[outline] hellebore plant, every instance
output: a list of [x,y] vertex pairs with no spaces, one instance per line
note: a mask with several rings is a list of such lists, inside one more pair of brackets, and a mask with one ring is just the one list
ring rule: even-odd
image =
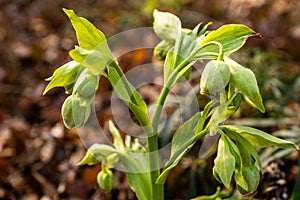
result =
[[[224,125],[224,121],[234,114],[239,107],[243,97],[252,106],[262,112],[265,110],[255,76],[251,70],[244,67],[228,56],[240,49],[249,37],[261,37],[260,33],[256,33],[245,25],[237,24],[225,25],[213,31],[206,30],[211,23],[202,26],[198,24],[193,30],[182,28],[180,19],[171,13],[154,10],[154,33],[163,40],[154,48],[154,54],[159,60],[164,61],[164,75],[163,88],[157,101],[155,110],[151,118],[146,104],[141,96],[125,76],[107,44],[105,35],[85,18],[79,17],[71,10],[64,9],[75,30],[79,45],[68,53],[73,60],[56,69],[52,76],[47,79],[49,83],[45,90],[44,94],[54,87],[64,87],[68,96],[62,106],[62,115],[64,123],[67,128],[77,128],[83,126],[88,120],[91,113],[91,105],[97,92],[99,80],[101,76],[109,80],[118,98],[126,104],[137,120],[147,137],[147,145],[143,147],[137,138],[132,141],[128,134],[123,140],[119,131],[110,120],[109,129],[113,137],[113,145],[99,144],[93,144],[89,149],[79,165],[92,165],[101,162],[102,168],[97,177],[98,185],[105,191],[110,191],[113,186],[114,176],[111,170],[116,164],[121,163],[125,171],[130,185],[140,200],[164,200],[164,184],[170,172],[196,143],[199,140],[208,134],[212,135],[219,134],[217,153],[212,171],[215,178],[227,188],[231,187],[232,179],[234,179],[238,190],[243,194],[251,194],[257,189],[260,179],[261,163],[255,148],[262,148],[272,146],[283,148],[298,148],[294,143],[277,138],[264,132],[251,127],[232,125]],[[196,61],[208,60],[200,79],[200,93],[212,97],[202,111],[197,112],[182,124],[174,134],[171,143],[171,151],[170,156],[164,167],[160,170],[160,157],[158,149],[158,127],[163,107],[170,90],[182,77],[189,78],[191,68]]]

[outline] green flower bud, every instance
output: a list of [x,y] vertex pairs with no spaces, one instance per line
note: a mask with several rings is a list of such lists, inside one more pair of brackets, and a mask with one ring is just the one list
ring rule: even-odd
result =
[[257,188],[260,180],[260,174],[258,169],[253,165],[251,166],[244,166],[242,170],[242,172],[243,176],[246,181],[248,185],[248,190],[243,189],[243,188],[238,185],[237,186],[238,189],[241,194],[246,195],[253,193]]
[[230,77],[230,71],[228,66],[225,62],[216,60],[212,60],[207,63],[202,73],[200,83],[201,93],[215,93],[220,91],[225,88],[228,83],[229,83]]
[[102,171],[98,173],[97,178],[97,182],[100,188],[106,192],[109,192],[113,187],[114,180],[114,176],[111,170],[107,169],[103,169]]
[[89,76],[87,76],[85,80],[78,86],[77,93],[78,93],[80,97],[87,98],[93,97],[95,94],[98,87],[98,80],[97,76],[91,75]]
[[179,35],[180,37],[181,31],[181,23],[180,19],[176,16],[170,13],[166,12],[161,12],[155,9],[153,13],[154,19],[153,27],[155,32],[160,38],[169,42],[172,42],[178,38]]
[[73,95],[70,95],[65,101],[62,106],[62,115],[64,123],[67,128],[77,128],[85,124],[87,121],[90,115],[91,111],[90,105],[86,106],[81,106],[80,103],[80,98]]

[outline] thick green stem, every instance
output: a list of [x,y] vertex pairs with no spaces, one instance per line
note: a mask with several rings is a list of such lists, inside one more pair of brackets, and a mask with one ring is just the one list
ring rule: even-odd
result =
[[[144,128],[144,130],[147,135],[147,142],[149,153],[149,172],[151,179],[151,181],[152,185],[146,186],[149,190],[152,196],[147,198],[154,200],[163,200],[164,196],[163,187],[163,185],[155,184],[157,178],[160,174],[159,156],[158,151],[158,143],[157,130],[158,122],[154,123],[154,126],[152,124],[149,126],[150,121],[145,120],[144,118],[140,116],[135,114],[135,116],[139,122]],[[110,65],[117,71],[118,75],[122,78],[120,80],[125,86],[124,88],[126,89],[129,95],[131,95],[132,91],[130,90],[130,86],[128,82],[125,80],[125,76],[116,61],[115,61]],[[162,107],[158,105],[154,115],[157,117],[159,121],[159,117],[162,110],[158,109]],[[166,97],[168,92],[167,91],[164,95],[162,92],[161,99],[161,100],[157,103],[162,105]],[[136,103],[134,98],[132,98],[133,103]],[[152,125],[154,128],[155,129],[152,129]],[[138,164],[138,160],[136,163]]]
[[163,106],[169,91],[169,88],[165,86],[162,91],[158,100],[157,103],[153,116],[152,121],[153,133],[147,138],[147,142],[149,153],[151,175],[152,187],[153,191],[152,192],[152,199],[155,200],[163,200],[164,198],[164,185],[162,184],[155,184],[156,180],[160,174],[159,151],[158,153],[158,127],[159,121]]
[[158,145],[158,127],[161,114],[163,107],[164,104],[171,87],[172,87],[178,78],[178,75],[179,71],[183,69],[188,63],[189,58],[188,60],[187,58],[186,60],[179,64],[173,72],[167,81],[162,90],[160,95],[153,115],[152,122],[153,133],[147,138],[147,143],[150,155],[149,159],[150,159],[151,178],[153,191],[152,194],[153,194],[152,199],[159,200],[163,200],[164,198],[163,189],[163,184],[155,184],[156,181],[160,174],[159,158]]

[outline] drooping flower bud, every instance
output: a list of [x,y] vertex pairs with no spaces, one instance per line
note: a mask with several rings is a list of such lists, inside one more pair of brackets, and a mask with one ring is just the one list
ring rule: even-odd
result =
[[85,78],[85,79],[78,87],[77,91],[79,96],[85,98],[89,98],[94,96],[97,90],[98,86],[98,80],[97,76],[91,75],[90,75]]
[[208,93],[212,94],[220,91],[225,88],[228,83],[229,83],[230,77],[230,71],[228,66],[225,62],[216,60],[212,60],[207,63],[202,73],[200,83],[201,93],[207,94]]
[[237,186],[238,189],[241,194],[246,195],[253,193],[257,188],[260,180],[260,174],[258,169],[253,165],[249,166],[244,166],[242,170],[242,172],[243,176],[246,181],[248,186],[248,190],[243,189],[243,188],[238,185]]
[[80,98],[74,95],[70,95],[65,101],[62,106],[62,115],[64,123],[67,128],[77,128],[85,124],[87,121],[90,115],[91,111],[90,105],[86,106],[81,106],[80,102]]
[[175,40],[180,36],[181,32],[181,23],[180,19],[176,16],[170,13],[166,12],[161,12],[155,9],[153,13],[154,19],[153,27],[156,34],[162,39],[169,42],[173,42]]
[[97,178],[97,182],[100,188],[106,192],[109,192],[113,187],[114,179],[114,175],[111,170],[107,169],[103,169],[102,171],[98,173]]

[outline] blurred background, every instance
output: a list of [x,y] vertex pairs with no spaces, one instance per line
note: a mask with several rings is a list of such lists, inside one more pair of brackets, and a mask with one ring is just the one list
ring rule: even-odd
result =
[[[208,1],[202,0],[145,0],[141,1],[127,0],[79,0],[75,1],[51,0],[0,0],[0,199],[44,200],[53,199],[137,199],[127,183],[124,173],[116,171],[114,189],[109,193],[102,192],[97,186],[95,178],[100,169],[100,165],[89,167],[77,167],[76,163],[82,158],[86,150],[79,137],[76,130],[68,130],[64,128],[60,114],[60,108],[66,96],[61,88],[54,89],[46,95],[41,95],[47,83],[43,80],[50,76],[56,68],[70,60],[68,53],[76,43],[75,34],[69,21],[62,11],[62,8],[74,9],[79,16],[83,16],[93,22],[108,38],[123,31],[141,27],[151,27],[153,21],[152,14],[153,8],[174,13],[181,18],[184,27],[192,28],[200,22],[214,22],[209,29],[214,29],[226,23],[241,23],[264,35],[263,39],[250,39],[243,49],[233,55],[236,60],[254,71],[257,77],[266,108],[266,113],[262,114],[244,104],[236,117],[240,119],[230,119],[232,123],[250,125],[264,130],[277,136],[300,143],[300,0],[212,0]],[[186,199],[200,195],[214,193],[218,183],[210,177],[213,158],[202,161],[193,150],[171,174],[166,187],[166,199]],[[292,150],[279,150],[271,148],[260,152],[266,170],[270,163],[275,163],[280,173],[280,179],[284,179],[286,184],[281,185],[288,197],[283,199],[288,199],[294,191],[300,191],[300,182],[297,178],[298,168],[298,153]],[[111,116],[109,99],[112,89],[105,80],[101,80],[101,86],[98,96],[101,96],[98,120],[103,127]],[[133,67],[153,60],[151,51],[138,50],[125,55],[118,60],[125,71]],[[262,199],[269,199],[268,186],[273,186],[276,180],[266,172],[256,196]],[[151,92],[152,96],[159,93]]]

